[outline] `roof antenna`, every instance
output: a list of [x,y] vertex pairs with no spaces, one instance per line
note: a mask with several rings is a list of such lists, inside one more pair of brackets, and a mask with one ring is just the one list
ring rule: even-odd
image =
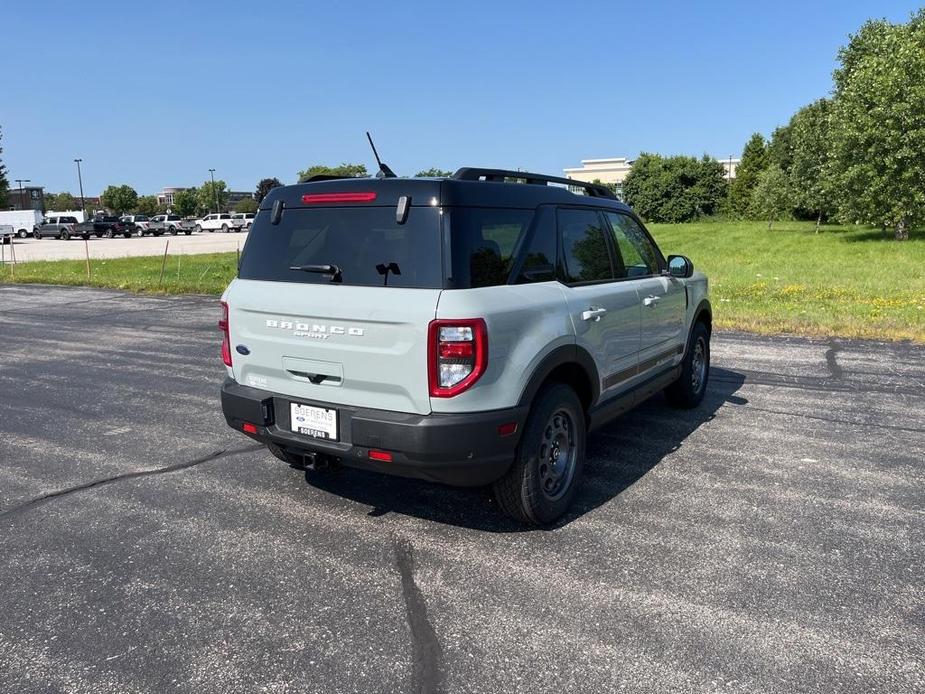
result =
[[377,177],[382,178],[393,178],[398,176],[385,164],[380,159],[377,151],[370,134],[368,130],[366,134],[379,167],[379,172],[377,173]]

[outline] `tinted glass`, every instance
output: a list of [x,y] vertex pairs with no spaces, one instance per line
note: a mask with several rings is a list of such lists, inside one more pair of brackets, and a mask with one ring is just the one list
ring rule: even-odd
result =
[[522,243],[534,215],[532,210],[490,208],[450,208],[450,232],[452,240],[452,286],[458,288],[473,288],[506,284],[518,249]]
[[635,220],[627,215],[616,213],[607,213],[618,254],[616,273],[618,277],[640,277],[659,273],[660,269],[657,253],[647,236]]
[[607,280],[612,279],[610,259],[601,217],[595,210],[560,209],[558,213],[558,221],[563,253],[563,274],[566,282],[572,283]]
[[60,223],[71,223],[76,224],[78,220],[74,217],[63,217],[61,218],[60,219]]
[[164,218],[168,221],[180,221],[180,217],[177,215],[168,215]]
[[551,208],[541,208],[537,215],[532,232],[532,236],[525,251],[523,263],[517,278],[517,283],[544,282],[556,279],[557,248],[556,239],[556,219],[555,210]]
[[285,211],[278,225],[271,225],[267,214],[255,219],[241,259],[239,276],[244,279],[318,284],[331,282],[330,277],[322,273],[289,269],[293,266],[316,265],[336,265],[341,271],[342,283],[347,285],[439,288],[443,286],[442,256],[440,238],[440,213],[436,207],[411,207],[404,224],[396,224],[395,207],[293,209]]

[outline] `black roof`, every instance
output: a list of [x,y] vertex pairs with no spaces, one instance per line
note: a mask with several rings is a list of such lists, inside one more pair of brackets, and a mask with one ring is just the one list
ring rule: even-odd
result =
[[[286,208],[307,207],[302,199],[302,195],[347,192],[376,192],[376,200],[370,203],[320,203],[326,206],[368,204],[379,206],[395,206],[401,196],[410,196],[412,206],[474,206],[531,209],[543,204],[567,204],[590,205],[612,209],[629,210],[626,205],[615,199],[610,191],[602,186],[537,174],[490,169],[460,169],[453,177],[437,178],[350,178],[318,177],[296,184],[272,189],[261,203],[260,209],[270,209],[276,200],[283,200]],[[548,185],[548,183],[565,184],[586,188],[588,195],[577,194],[560,185]],[[528,182],[510,182],[505,179],[514,177]]]

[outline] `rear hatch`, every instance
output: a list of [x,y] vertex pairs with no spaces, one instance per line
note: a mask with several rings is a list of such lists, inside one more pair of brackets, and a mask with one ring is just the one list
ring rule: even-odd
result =
[[436,206],[409,207],[403,220],[399,220],[395,205],[341,204],[286,208],[274,225],[270,209],[258,212],[241,258],[239,276],[226,291],[233,376],[237,382],[301,400],[422,414],[430,413],[426,343],[428,326],[434,318],[443,280],[440,212]]

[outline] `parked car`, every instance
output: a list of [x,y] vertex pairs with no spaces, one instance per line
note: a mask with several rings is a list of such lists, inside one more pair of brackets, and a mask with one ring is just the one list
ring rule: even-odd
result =
[[43,222],[43,214],[37,210],[10,210],[8,211],[0,211],[0,224],[10,225],[14,227],[16,235],[21,238],[25,238],[33,233],[33,231]]
[[181,232],[187,235],[192,234],[192,224],[188,221],[175,214],[159,214],[150,218],[148,230],[158,236],[164,233],[175,235]]
[[231,223],[233,231],[249,231],[255,217],[255,213],[233,213],[231,216]]
[[89,238],[90,234],[86,231],[79,233],[74,230],[79,223],[75,217],[69,216],[53,216],[45,217],[45,218],[33,231],[33,235],[35,239],[40,239],[44,237],[51,237],[63,240],[67,240],[73,236],[79,235],[83,238]]
[[140,237],[148,234],[160,236],[160,234],[153,231],[149,231],[150,220],[147,215],[124,215],[119,219],[125,224],[131,227],[134,233]]
[[213,213],[205,216],[196,222],[195,226],[195,230],[199,232],[206,231],[212,232],[219,230],[227,233],[232,227],[232,213]]
[[97,237],[113,238],[119,235],[130,238],[134,232],[134,227],[128,225],[121,221],[118,217],[106,215],[96,215],[91,219],[84,222],[81,222],[74,226],[71,234],[78,234],[87,239],[91,234]]
[[[442,179],[366,178],[313,181],[274,189],[264,199],[241,256],[238,274],[221,297],[222,357],[227,376],[220,394],[227,425],[266,445],[270,453],[293,466],[317,470],[340,464],[463,486],[492,485],[500,509],[524,523],[549,524],[566,513],[576,493],[585,460],[587,433],[661,390],[674,407],[693,408],[703,400],[709,375],[711,316],[707,278],[683,255],[664,256],[638,217],[605,186],[520,171],[464,168]],[[563,186],[584,188],[582,196]]]

